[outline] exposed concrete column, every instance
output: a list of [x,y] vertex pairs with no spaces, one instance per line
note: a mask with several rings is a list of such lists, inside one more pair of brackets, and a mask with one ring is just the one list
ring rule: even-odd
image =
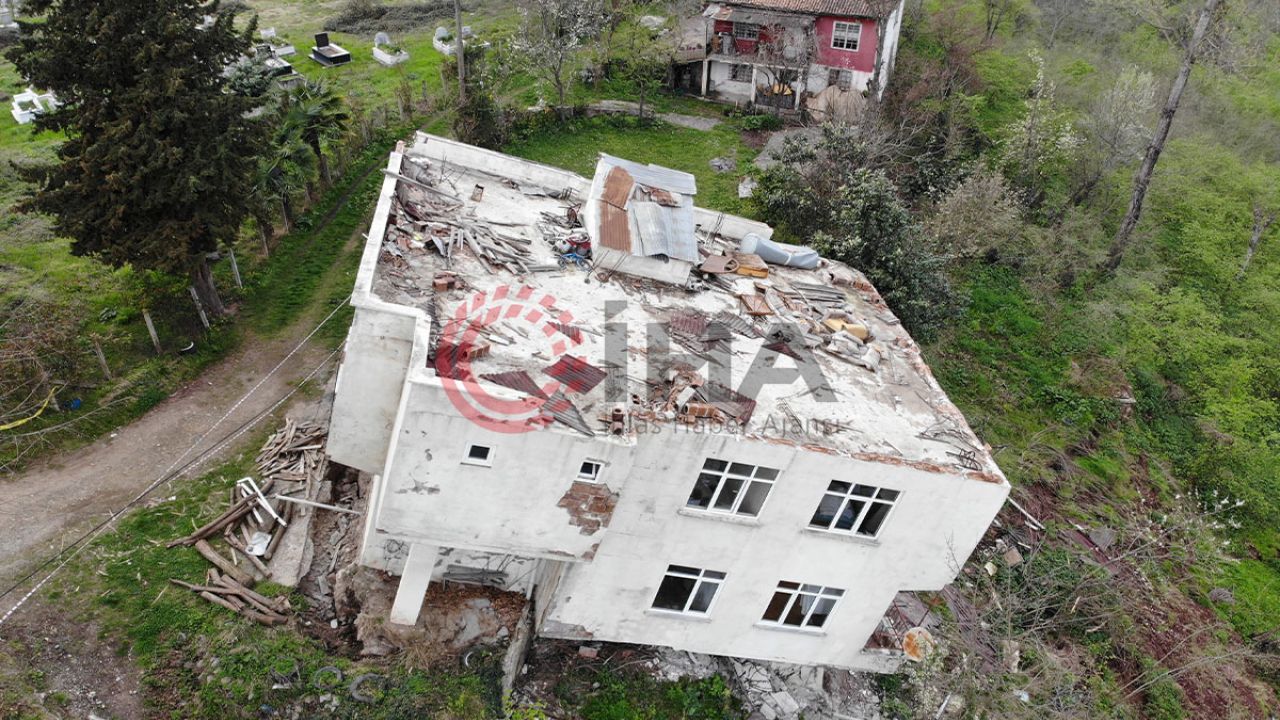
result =
[[756,101],[757,89],[757,66],[753,63],[750,68],[752,68],[750,81],[751,85],[750,102],[754,105]]
[[410,547],[395,599],[389,615],[389,622],[404,625],[415,625],[424,599],[430,582],[439,550],[438,546],[414,543]]
[[701,93],[702,97],[706,95],[708,91],[709,77],[709,70],[711,63],[710,59],[705,59],[702,64]]

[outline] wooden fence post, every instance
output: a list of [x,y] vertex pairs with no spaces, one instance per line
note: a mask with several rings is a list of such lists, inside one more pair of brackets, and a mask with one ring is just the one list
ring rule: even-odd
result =
[[105,377],[109,381],[113,379],[112,375],[100,343],[97,338],[92,338],[91,341],[93,349]]
[[229,250],[229,257],[234,280],[237,288],[243,289],[243,286],[240,273],[238,268],[238,264],[233,250]]
[[142,312],[144,321],[157,355],[162,353],[161,347],[153,321],[148,310],[144,309]]
[[189,291],[199,315],[201,321],[206,330],[211,328],[205,311],[201,303],[196,290],[193,286],[189,286]]

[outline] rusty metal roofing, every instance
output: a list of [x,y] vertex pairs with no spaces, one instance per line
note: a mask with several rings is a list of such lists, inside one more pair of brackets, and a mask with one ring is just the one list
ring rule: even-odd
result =
[[569,355],[564,355],[554,364],[544,370],[546,374],[562,382],[571,390],[578,393],[588,393],[606,377],[606,372],[596,367],[580,357]]
[[602,199],[598,202],[600,215],[599,222],[599,242],[604,247],[628,253],[632,252],[632,243],[629,217],[626,211],[608,203]]
[[519,370],[507,372],[483,374],[479,377],[485,380],[504,387],[510,388],[529,395],[543,398],[547,397],[537,383],[526,371]]
[[708,318],[702,312],[695,310],[685,310],[673,313],[670,318],[669,325],[673,329],[682,331],[694,336],[701,336],[708,326]]
[[726,311],[722,311],[712,318],[715,323],[724,325],[735,332],[746,337],[757,337],[758,335],[754,327],[750,321],[736,314]]
[[899,5],[898,0],[733,0],[733,2],[720,3],[724,6],[749,8],[769,11],[799,13],[810,15],[856,17],[880,18],[889,16]]
[[614,166],[606,177],[601,195],[603,201],[617,208],[625,209],[626,205],[632,194],[635,184],[633,179],[626,169]]

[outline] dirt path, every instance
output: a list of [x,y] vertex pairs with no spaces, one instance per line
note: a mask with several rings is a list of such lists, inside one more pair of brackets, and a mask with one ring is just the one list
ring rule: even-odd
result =
[[[13,583],[122,507],[179,461],[184,464],[220,442],[221,438],[275,404],[332,352],[314,339],[301,348],[272,377],[262,380],[329,312],[314,307],[278,336],[265,338],[249,334],[238,351],[214,365],[142,417],[84,448],[41,462],[17,476],[0,483],[0,593]],[[250,431],[187,472],[193,473],[233,454],[244,446]],[[324,298],[333,281],[345,282],[337,261],[315,291],[315,298]],[[0,614],[7,610],[28,588],[24,587],[0,601]],[[315,377],[321,388],[334,367],[332,361]],[[362,227],[350,238],[341,256],[345,257],[359,240]],[[193,442],[221,419],[221,423],[190,452]],[[261,380],[262,384],[237,408],[236,403]],[[265,427],[271,420],[263,418],[258,427]]]

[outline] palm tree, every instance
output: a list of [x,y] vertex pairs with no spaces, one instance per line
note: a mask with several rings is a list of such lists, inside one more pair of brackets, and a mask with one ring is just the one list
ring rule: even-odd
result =
[[312,153],[313,149],[303,137],[298,126],[288,121],[288,110],[275,132],[267,154],[260,159],[258,183],[260,196],[280,202],[285,232],[290,232],[295,223],[295,214],[291,198],[309,183],[316,161]]
[[322,179],[326,186],[331,185],[332,180],[327,160],[322,149],[322,145],[341,136],[347,127],[349,116],[342,98],[321,82],[308,81],[291,89],[285,99],[285,125],[292,127],[311,150],[317,161]]

